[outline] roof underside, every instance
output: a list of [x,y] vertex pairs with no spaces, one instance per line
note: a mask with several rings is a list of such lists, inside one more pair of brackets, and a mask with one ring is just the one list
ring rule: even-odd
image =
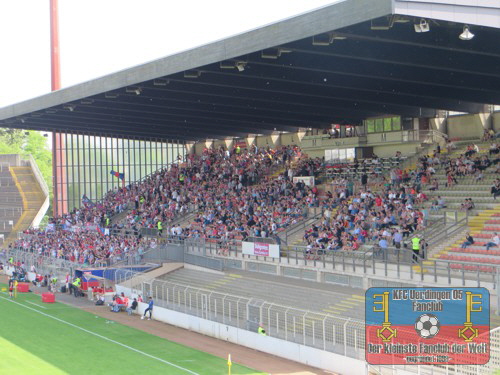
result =
[[[458,39],[464,25],[429,19],[430,32],[416,33],[413,26],[414,19],[380,16],[387,13],[390,1],[385,2],[385,7],[369,8],[370,1],[357,1],[358,6],[366,6],[364,16],[350,17],[356,3],[352,1],[336,4],[301,17],[318,17],[318,27],[307,26],[301,34],[297,29],[297,18],[280,22],[278,36],[272,38],[273,25],[235,37],[96,80],[9,107],[0,109],[0,126],[55,131],[74,131],[126,137],[150,137],[166,139],[192,140],[296,130],[303,127],[322,128],[334,123],[359,124],[364,118],[389,114],[411,117],[434,116],[437,109],[475,113],[482,111],[485,104],[500,104],[500,43],[491,43],[500,39],[499,29],[473,26],[474,39],[467,41]],[[235,54],[227,50],[227,45],[257,37],[264,32],[263,40],[248,46],[249,52]],[[215,53],[211,62],[198,65],[196,57],[209,49],[221,49],[224,45],[224,54]],[[288,32],[294,40],[278,44]],[[361,20],[365,17],[364,21],[338,28],[333,26]],[[372,26],[384,27],[390,23],[392,27],[387,30],[373,30]],[[141,76],[141,70],[149,66],[153,71]],[[328,20],[323,16],[332,11],[336,18]],[[242,46],[236,46],[233,51],[242,51]],[[170,65],[175,71],[165,74]],[[176,65],[180,59],[185,65]]]

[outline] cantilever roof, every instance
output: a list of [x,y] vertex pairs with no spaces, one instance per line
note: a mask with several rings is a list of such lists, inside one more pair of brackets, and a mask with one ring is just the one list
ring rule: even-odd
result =
[[[500,104],[500,44],[491,42],[500,39],[499,29],[478,25],[470,26],[476,37],[468,42],[458,39],[464,25],[449,18],[427,20],[432,31],[418,34],[414,30],[414,10],[404,8],[406,0],[345,0],[280,22],[138,66],[20,103],[0,109],[0,126],[56,131],[74,131],[105,134],[123,137],[151,137],[167,139],[194,140],[270,132],[277,130],[292,131],[302,127],[325,127],[332,123],[358,124],[367,117],[389,114],[396,114],[408,117],[433,116],[436,109],[470,112],[479,112],[487,103]],[[393,16],[394,9],[404,11],[411,16]]]

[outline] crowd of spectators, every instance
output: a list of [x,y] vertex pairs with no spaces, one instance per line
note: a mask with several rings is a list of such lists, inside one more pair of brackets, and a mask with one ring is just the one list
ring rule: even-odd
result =
[[[324,218],[320,225],[315,225],[305,233],[304,240],[307,244],[307,253],[312,255],[338,250],[358,250],[363,244],[370,243],[379,251],[389,247],[401,248],[403,239],[426,227],[429,214],[426,203],[429,199],[423,190],[426,186],[432,191],[439,191],[439,181],[434,176],[437,168],[445,171],[447,178],[446,186],[450,187],[459,182],[457,178],[473,176],[475,181],[483,179],[483,171],[494,164],[498,164],[498,159],[491,160],[488,155],[476,156],[479,148],[471,143],[465,153],[453,158],[440,152],[440,148],[435,149],[432,154],[420,158],[415,169],[406,171],[396,167],[389,172],[389,179],[374,173],[368,174],[360,174],[360,190],[354,194],[347,181],[343,184],[334,183],[333,193],[327,192],[327,199],[322,202]],[[446,202],[440,195],[430,201],[430,211],[438,211],[446,206]],[[468,211],[474,209],[475,205],[471,198],[466,198],[461,206],[461,210]],[[491,190],[494,196],[500,195],[500,180],[496,180]],[[449,151],[453,150],[455,146],[448,143]]]
[[[94,203],[84,196],[81,207],[51,221],[45,230],[27,230],[22,238],[16,241],[13,246],[20,247],[37,254],[89,264],[119,260],[129,256],[140,257],[147,247],[156,246],[138,235],[140,228],[157,228],[161,234],[177,215],[192,209],[196,214],[195,220],[185,228],[173,226],[176,235],[189,238],[213,238],[221,240],[251,236],[267,237],[306,216],[308,207],[319,205],[317,189],[306,186],[303,182],[293,184],[293,177],[315,175],[321,166],[322,160],[304,158],[299,147],[286,146],[275,149],[254,147],[248,150],[237,146],[230,151],[223,148],[215,149],[205,149],[201,155],[188,155],[185,161],[158,171],[142,181],[107,193],[102,201]],[[111,217],[128,209],[129,213],[122,222],[113,223]],[[275,178],[268,178],[274,170],[285,170]]]
[[[150,185],[146,194],[136,197],[134,209],[130,212],[123,227],[128,228],[158,228],[158,222],[167,223],[178,214],[189,210],[198,212],[195,222],[201,223],[195,228],[183,228],[183,236],[222,238],[224,232],[228,228],[255,227],[268,233],[262,226],[270,222],[265,223],[260,219],[270,211],[274,213],[279,225],[289,223],[289,216],[300,214],[296,204],[284,203],[283,197],[288,201],[294,201],[290,194],[297,193],[284,182],[291,184],[292,176],[312,174],[322,161],[314,162],[308,159],[300,159],[301,153],[300,148],[287,146],[276,149],[266,148],[242,149],[237,147],[231,152],[223,148],[215,149],[205,149],[201,155],[189,155],[186,162],[178,166],[174,166],[166,173],[159,173],[150,180]],[[267,178],[278,167],[285,167],[286,171],[277,181]],[[292,168],[291,159],[299,159]]]
[[127,257],[132,257],[138,261],[147,248],[156,247],[156,240],[148,240],[139,236],[127,236],[105,235],[99,231],[86,228],[80,228],[73,230],[60,228],[52,230],[29,230],[25,231],[23,236],[11,245],[15,248],[21,248],[32,253],[42,256],[68,260],[74,262],[84,264],[108,264],[125,259]]
[[[355,193],[353,180],[337,178],[329,191],[321,197],[316,187],[310,187],[302,181],[295,183],[294,176],[316,176],[324,164],[322,159],[308,159],[297,146],[285,146],[274,149],[253,147],[244,149],[237,145],[231,150],[221,147],[217,149],[206,149],[199,155],[188,155],[186,159],[154,173],[140,182],[108,192],[101,202],[92,202],[84,196],[81,207],[51,221],[45,230],[30,230],[13,245],[37,254],[89,264],[119,260],[129,256],[140,257],[148,247],[157,245],[137,235],[141,228],[157,229],[160,236],[166,233],[180,238],[209,239],[221,242],[250,237],[273,237],[280,231],[307,216],[311,207],[321,207],[324,213],[323,222],[307,231],[304,237],[309,252],[336,250],[356,250],[367,241],[382,249],[389,246],[401,247],[404,238],[427,226],[428,211],[423,205],[428,199],[422,186],[428,185],[431,190],[439,190],[438,180],[433,177],[438,167],[444,169],[447,176],[447,186],[452,186],[461,177],[471,175],[478,177],[487,167],[498,163],[498,158],[490,161],[490,156],[499,154],[491,151],[489,155],[475,156],[478,147],[471,144],[465,153],[451,159],[437,148],[432,155],[420,158],[415,169],[408,172],[395,165],[385,177],[375,169],[366,169],[365,164],[356,166],[361,188]],[[195,214],[188,226],[170,225],[175,218],[189,211]],[[447,206],[442,197],[432,200],[431,210],[438,210]],[[112,222],[112,216],[125,211],[127,215],[119,222]],[[370,168],[376,168],[380,164],[376,156],[370,159]],[[475,206],[470,199],[463,204],[464,210],[469,210]],[[499,195],[500,185],[496,184],[491,193]],[[399,151],[396,160],[402,156]]]

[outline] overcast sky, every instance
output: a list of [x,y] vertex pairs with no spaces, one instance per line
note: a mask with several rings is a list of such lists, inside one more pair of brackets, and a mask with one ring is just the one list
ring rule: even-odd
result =
[[[332,0],[255,0],[249,1],[223,0],[59,0],[59,14],[62,86],[66,87],[216,40],[223,38],[338,1]],[[49,0],[0,0],[0,81],[2,88],[0,107],[41,95],[50,91],[50,55]]]

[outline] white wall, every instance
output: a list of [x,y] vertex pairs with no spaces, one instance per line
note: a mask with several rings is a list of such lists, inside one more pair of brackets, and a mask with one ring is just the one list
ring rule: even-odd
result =
[[450,138],[480,138],[483,134],[484,128],[482,118],[479,114],[471,114],[469,115],[452,116],[447,119],[447,128],[448,134]]

